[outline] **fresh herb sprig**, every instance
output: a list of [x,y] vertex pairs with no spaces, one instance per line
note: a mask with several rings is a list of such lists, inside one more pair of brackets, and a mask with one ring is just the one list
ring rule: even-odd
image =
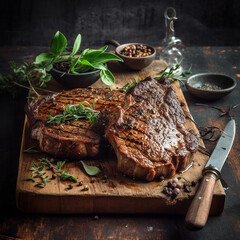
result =
[[[47,183],[52,182],[50,181],[52,180],[48,179],[48,175],[46,175],[46,172],[42,172],[46,165],[46,163],[45,163],[38,165],[34,160],[29,170],[33,172],[32,173],[27,179],[28,180],[30,180],[35,183],[35,182],[37,183],[33,186],[44,188],[47,184]],[[35,178],[39,178],[41,180],[38,182],[36,182]]]
[[[80,51],[81,40],[81,36],[82,35],[78,34],[75,40],[74,45],[71,53],[67,52],[67,40],[65,36],[59,31],[57,31],[50,45],[51,53],[42,53],[36,57],[35,63],[40,64],[47,64],[51,70],[54,63],[64,62],[68,61],[71,65],[70,72],[73,73],[82,73],[94,70],[100,70],[100,76],[104,84],[108,85],[112,85],[115,81],[114,75],[110,71],[105,64],[106,63],[113,60],[124,62],[121,58],[114,54],[105,51],[107,50],[107,46],[104,46],[96,50],[88,48],[81,52]],[[79,57],[75,55],[80,54]]]
[[134,87],[137,83],[136,79],[134,78],[133,82],[131,83],[132,84],[128,83],[122,87],[122,90],[126,92],[127,92]]
[[15,97],[18,91],[18,87],[25,88],[30,90],[29,95],[30,96],[33,92],[36,96],[40,96],[38,92],[39,88],[46,87],[46,83],[50,81],[51,77],[51,75],[47,73],[48,69],[48,66],[41,63],[42,64],[30,63],[24,63],[23,65],[17,66],[15,62],[13,60],[10,64],[10,65],[12,72],[12,73],[5,76],[1,74],[0,75],[0,91],[2,92],[6,92],[10,93],[14,97]]
[[[58,161],[56,166],[47,158],[41,158],[37,160],[41,163],[39,164],[34,161],[33,162],[29,170],[30,171],[32,172],[30,176],[26,179],[29,180],[30,180],[35,183],[36,182],[36,184],[34,186],[38,187],[43,188],[47,185],[47,183],[51,182],[51,181],[46,174],[46,167],[53,172],[53,176],[55,176],[53,179],[57,177],[58,175],[61,180],[66,180],[70,181],[77,182],[77,179],[70,174],[66,171],[61,170],[61,168],[65,165],[65,161]],[[34,179],[38,178],[41,180],[37,182],[36,181],[37,180]]]
[[172,67],[168,70],[167,71],[168,67],[167,67],[161,71],[160,72],[159,74],[161,75],[160,77],[156,77],[155,79],[159,79],[163,77],[165,77],[171,82],[178,81],[182,83],[184,86],[184,81],[187,75],[191,74],[191,65],[190,67],[187,71],[183,72],[182,72],[179,70],[180,66],[178,63],[175,67]]
[[79,119],[86,119],[93,123],[97,122],[98,116],[100,112],[100,111],[95,110],[95,98],[93,101],[92,107],[89,102],[85,101],[83,102],[88,106],[86,106],[81,103],[80,103],[77,105],[72,105],[68,104],[62,114],[53,116],[52,115],[48,115],[49,121],[48,119],[48,123],[55,121],[56,124],[58,124],[71,120],[76,121]]
[[38,153],[42,151],[36,146],[31,146],[33,147],[30,147],[24,150],[24,153]]

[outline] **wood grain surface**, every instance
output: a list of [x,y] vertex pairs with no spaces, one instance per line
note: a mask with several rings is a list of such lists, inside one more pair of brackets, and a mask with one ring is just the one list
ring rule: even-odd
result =
[[[86,161],[88,165],[99,166],[103,169],[101,175],[95,178],[95,182],[91,183],[92,178],[86,175],[79,161],[67,163],[63,170],[66,170],[78,180],[83,182],[83,186],[79,186],[68,181],[60,181],[59,179],[52,181],[44,188],[35,187],[33,181],[25,181],[32,174],[29,170],[33,162],[42,157],[50,157],[45,154],[35,154],[24,153],[24,150],[32,146],[36,146],[37,142],[31,139],[29,125],[26,117],[24,127],[20,155],[17,185],[17,206],[22,211],[44,213],[144,213],[154,213],[183,214],[187,211],[190,201],[193,197],[198,186],[194,187],[191,192],[187,193],[181,191],[177,198],[173,200],[162,193],[163,188],[167,183],[168,179],[161,181],[145,182],[131,179],[119,172],[117,168],[117,160],[114,152],[106,152],[94,160],[90,160]],[[148,76],[155,77],[160,71],[166,67],[166,63],[155,60],[150,66],[139,72],[133,72],[128,70],[121,64],[117,63],[113,63],[110,67],[114,73],[116,80],[116,84],[112,88],[119,88],[123,86],[128,82],[132,82],[134,78],[138,81]],[[195,152],[193,164],[186,172],[177,174],[173,177],[181,177],[180,181],[182,184],[200,180],[202,175],[202,171],[209,157],[199,152]],[[219,214],[223,211],[225,199],[225,194],[219,180],[215,188],[212,207],[211,214]],[[180,86],[178,82],[173,82],[173,86],[180,102],[184,103],[183,109],[188,116],[191,116]],[[185,125],[186,129],[192,130],[198,135],[198,130],[193,122],[187,117]],[[100,80],[92,86],[99,87],[105,87]],[[51,87],[59,90],[60,88],[54,81]],[[104,174],[108,177],[107,182],[101,178]],[[87,191],[82,190],[86,184],[90,189]],[[70,183],[74,188],[68,189]],[[51,170],[46,175],[51,176]]]
[[[81,239],[85,240],[92,239],[138,239],[149,240],[156,239],[167,240],[171,239],[188,240],[214,240],[218,239],[231,240],[238,240],[240,235],[240,190],[239,186],[240,180],[240,135],[237,134],[231,151],[222,170],[222,177],[227,187],[225,207],[223,213],[219,216],[210,216],[205,227],[199,231],[192,232],[185,228],[184,221],[185,215],[155,214],[42,214],[31,214],[19,211],[16,207],[16,186],[18,170],[20,149],[25,115],[23,109],[26,102],[26,92],[22,92],[14,99],[6,94],[0,94],[0,107],[1,111],[0,126],[0,151],[1,155],[0,164],[0,239],[19,239],[34,240],[63,239],[70,240]],[[237,88],[229,95],[216,101],[205,101],[193,96],[182,86],[182,90],[193,117],[198,126],[205,127],[217,126],[222,130],[231,117],[227,115],[220,117],[221,112],[211,107],[217,106],[226,109],[239,104],[240,94],[240,47],[187,47],[184,56],[183,66],[187,70],[191,64],[193,73],[214,72],[226,74],[236,79],[238,83]],[[32,61],[39,53],[48,51],[48,47],[0,47],[0,73],[9,73],[9,62],[14,59],[18,65],[26,61]],[[239,132],[240,116],[239,107],[232,110],[237,127],[237,133]],[[204,140],[205,147],[211,152],[217,143]],[[196,103],[203,103],[209,106],[197,106]],[[159,56],[161,47],[157,47]]]

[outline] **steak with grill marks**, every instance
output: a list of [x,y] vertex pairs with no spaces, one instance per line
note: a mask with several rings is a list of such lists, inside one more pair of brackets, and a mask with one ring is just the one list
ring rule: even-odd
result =
[[[89,88],[87,89],[75,89],[54,94],[38,100],[34,100],[26,106],[26,112],[31,125],[31,132],[32,138],[39,140],[41,150],[47,153],[61,157],[77,159],[88,157],[93,157],[99,154],[101,144],[105,126],[107,123],[109,118],[109,114],[124,104],[124,94],[119,91],[110,91],[107,89],[93,89]],[[97,124],[93,124],[89,121],[84,119],[80,119],[77,121],[68,121],[59,125],[52,123],[47,123],[49,114],[53,116],[60,114],[65,110],[67,104],[76,105],[80,102],[84,104],[84,101],[90,102],[91,106],[95,98],[95,109],[101,111],[100,118]]]
[[167,79],[161,78],[159,81],[149,77],[137,84],[126,97],[124,107],[117,110],[106,128],[106,137],[112,145],[118,158],[118,169],[127,175],[134,178],[144,179],[150,181],[161,176],[170,177],[174,175],[176,171],[183,171],[192,161],[193,153],[197,150],[198,142],[198,136],[194,135],[191,131],[187,131],[184,126],[185,120],[185,114],[181,108],[175,92]]

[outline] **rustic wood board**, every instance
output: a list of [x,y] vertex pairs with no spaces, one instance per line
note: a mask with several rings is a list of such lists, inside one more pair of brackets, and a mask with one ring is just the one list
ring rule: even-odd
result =
[[[40,188],[34,187],[34,183],[26,180],[31,174],[29,169],[33,161],[41,157],[48,156],[43,153],[34,154],[24,153],[24,150],[32,146],[37,145],[37,142],[31,139],[29,124],[26,117],[23,132],[16,191],[17,195],[17,206],[21,211],[40,213],[144,213],[185,214],[195,193],[197,186],[189,193],[181,192],[175,200],[171,200],[162,193],[162,189],[166,184],[168,180],[162,181],[144,182],[131,179],[125,176],[117,170],[117,160],[114,152],[106,152],[101,156],[94,160],[87,160],[88,165],[97,165],[102,167],[102,175],[109,176],[106,184],[101,177],[96,177],[95,183],[90,183],[91,178],[84,173],[80,162],[70,162],[65,165],[64,170],[67,170],[80,181],[83,181],[83,185],[88,185],[89,191],[82,191],[83,186],[79,186],[75,183],[60,181],[58,179],[50,182],[44,189]],[[143,70],[138,72],[130,71],[126,69],[119,63],[112,64],[110,67],[116,78],[116,83],[113,88],[117,87],[121,87],[128,82],[132,82],[133,78],[137,80],[143,79],[148,76],[156,76],[159,71],[166,67],[166,62],[154,61],[150,66]],[[202,170],[208,160],[207,156],[197,152],[194,156],[194,161],[192,167],[187,171],[183,173],[174,175],[174,177],[181,177],[181,182],[196,180],[200,179]],[[212,205],[210,214],[214,215],[219,214],[224,210],[225,193],[219,180],[215,187]],[[189,112],[189,110],[179,84],[176,81],[173,85],[180,101],[186,103],[183,107],[185,112]],[[187,119],[185,125],[187,129],[192,129],[197,133],[199,132],[191,120]],[[54,81],[52,81],[52,85],[49,86],[50,89],[60,90],[63,88]],[[104,87],[100,80],[92,86],[94,87]],[[70,184],[74,187],[70,190],[66,188]],[[52,176],[50,170],[48,176]],[[200,143],[203,147],[203,142]]]

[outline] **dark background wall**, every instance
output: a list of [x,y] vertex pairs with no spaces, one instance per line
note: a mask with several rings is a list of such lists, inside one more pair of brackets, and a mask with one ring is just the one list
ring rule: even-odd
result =
[[84,46],[95,47],[103,45],[106,40],[111,39],[115,39],[122,43],[138,41],[147,43],[155,46],[159,46],[165,34],[165,29],[163,13],[166,7],[171,6],[176,8],[178,19],[175,25],[176,35],[188,46],[202,46],[206,45],[225,46],[231,45],[240,46],[240,16],[240,0],[161,0],[134,0],[130,1],[124,0],[83,0],[2,0],[0,14],[0,46],[48,46],[55,32],[59,30],[64,33],[71,44],[78,33],[82,33],[82,41]]

